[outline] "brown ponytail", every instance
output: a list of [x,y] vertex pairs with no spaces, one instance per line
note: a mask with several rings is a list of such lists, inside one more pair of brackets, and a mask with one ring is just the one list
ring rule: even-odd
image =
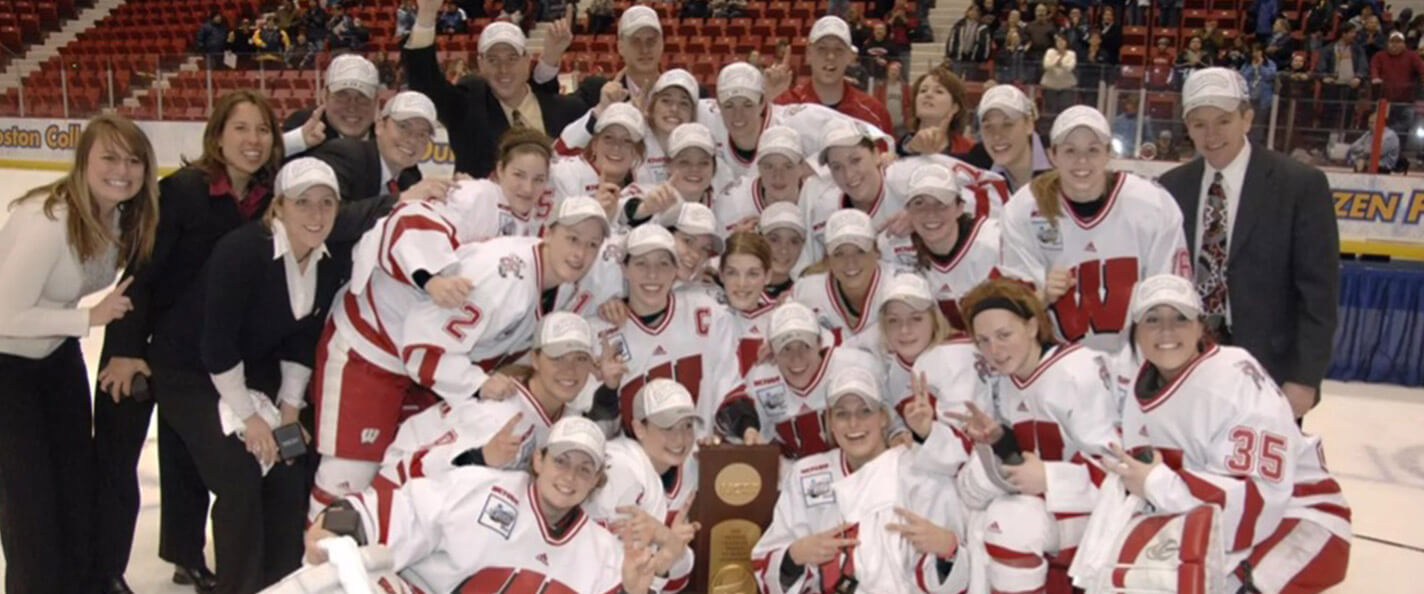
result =
[[1035,200],[1037,212],[1051,223],[1057,229],[1057,219],[1061,214],[1060,201],[1058,197],[1061,190],[1061,183],[1060,174],[1056,171],[1048,171],[1033,178],[1030,184],[1030,189]]
[[548,136],[538,130],[522,127],[514,127],[505,132],[499,139],[497,154],[497,165],[501,167],[505,166],[514,158],[522,154],[535,154],[547,162],[553,157],[553,142]]

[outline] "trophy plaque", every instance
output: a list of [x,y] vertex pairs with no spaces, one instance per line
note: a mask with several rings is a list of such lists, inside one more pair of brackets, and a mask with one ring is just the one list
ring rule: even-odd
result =
[[690,591],[705,594],[755,594],[757,590],[751,563],[751,551],[772,519],[778,492],[779,449],[773,445],[744,446],[723,444],[698,449],[698,492],[694,506],[694,519],[702,525],[694,541],[696,564]]

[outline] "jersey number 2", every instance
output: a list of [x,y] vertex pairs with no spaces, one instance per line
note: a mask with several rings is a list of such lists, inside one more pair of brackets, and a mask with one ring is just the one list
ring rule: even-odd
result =
[[466,336],[466,330],[474,326],[480,321],[482,314],[480,310],[476,306],[469,304],[464,304],[459,315],[450,319],[444,326],[445,332],[459,341],[463,341]]
[[1285,437],[1266,431],[1258,431],[1241,425],[1231,430],[1229,435],[1234,445],[1232,455],[1224,462],[1228,470],[1235,473],[1248,474],[1258,471],[1261,476],[1273,482],[1279,482],[1283,477],[1285,463],[1284,459],[1287,443]]

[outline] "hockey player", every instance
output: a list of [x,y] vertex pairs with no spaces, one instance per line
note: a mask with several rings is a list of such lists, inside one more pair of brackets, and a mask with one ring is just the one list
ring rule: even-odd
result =
[[[871,372],[854,366],[832,370],[828,400],[829,427],[838,448],[798,460],[783,481],[772,524],[752,550],[753,572],[761,592],[769,594],[853,592],[962,592],[968,583],[969,564],[959,545],[965,527],[960,504],[953,485],[954,466],[944,463],[938,452],[954,439],[946,425],[925,420],[931,438],[922,446],[888,446],[884,434],[890,423],[890,413],[882,400],[877,378]],[[927,395],[921,395],[922,409],[928,411]]]
[[958,182],[948,168],[932,164],[923,166],[911,174],[906,207],[912,231],[908,236],[898,236],[887,231],[880,234],[877,247],[883,259],[924,276],[929,283],[938,306],[955,331],[964,331],[965,325],[958,304],[958,299],[971,288],[986,279],[996,276],[1000,255],[999,221],[988,217],[975,217],[965,212],[965,198]]
[[766,291],[771,269],[771,248],[763,237],[752,232],[738,231],[727,238],[725,251],[720,260],[720,279],[735,328],[737,375],[742,377],[756,364],[769,334],[769,324],[775,301],[767,296]]
[[766,289],[766,297],[771,300],[776,300],[791,289],[804,268],[803,262],[807,235],[804,221],[798,208],[788,203],[774,203],[767,206],[762,212],[756,229],[766,240],[771,249],[770,277]]
[[645,157],[644,138],[645,122],[639,110],[628,103],[613,103],[604,110],[594,126],[594,133],[587,150],[576,156],[561,157],[552,162],[549,172],[554,191],[541,204],[539,211],[541,219],[554,211],[564,199],[574,196],[594,196],[604,206],[608,220],[614,223],[621,190],[633,182],[633,172]]
[[651,378],[671,378],[686,387],[693,397],[705,426],[709,426],[716,407],[737,381],[733,323],[729,312],[708,293],[700,290],[673,290],[678,270],[678,245],[671,232],[659,225],[650,223],[635,228],[628,234],[623,258],[627,295],[623,302],[629,315],[616,325],[600,319],[592,322],[601,354],[612,348],[620,356],[607,358],[601,370],[603,385],[599,387],[592,416],[599,419],[620,418],[625,429],[632,423],[631,405],[634,395]]
[[[663,72],[654,83],[644,114],[646,126],[643,136],[645,140],[645,158],[635,171],[634,182],[651,188],[668,180],[669,137],[674,129],[683,124],[708,119],[713,102],[699,102],[700,88],[695,77],[686,70],[675,68]],[[566,127],[560,135],[556,148],[561,155],[573,155],[583,150],[591,141],[598,117],[607,106],[628,100],[628,90],[617,81],[608,81],[600,91],[599,103],[582,118]]]
[[974,147],[966,157],[971,164],[1003,176],[1010,193],[1026,187],[1034,177],[1049,170],[1053,167],[1034,128],[1038,113],[1033,101],[1015,85],[996,85],[980,97],[976,110],[980,122],[981,142]]
[[669,136],[668,153],[670,160],[667,167],[669,180],[659,184],[629,184],[620,195],[620,214],[628,226],[638,226],[657,216],[676,217],[676,207],[687,202],[709,207],[712,203],[712,188],[715,170],[715,145],[710,131],[699,122],[679,125]]
[[[582,317],[568,312],[552,312],[540,321],[528,359],[528,367],[491,376],[481,390],[481,397],[453,404],[442,402],[404,421],[382,460],[382,475],[400,485],[413,478],[438,476],[457,466],[480,465],[505,469],[526,469],[535,445],[545,442],[554,423],[564,416],[584,388],[594,368],[592,329]],[[499,381],[507,382],[495,396],[488,395]]]
[[1002,223],[1002,249],[1000,270],[1004,275],[1031,283],[1051,312],[1056,334],[1065,341],[1077,341],[1091,335],[1089,345],[1099,350],[1116,351],[1123,342],[1119,334],[1127,324],[1127,310],[1133,286],[1141,279],[1166,272],[1190,277],[1191,267],[1182,226],[1182,214],[1170,194],[1156,184],[1130,173],[1107,171],[1111,150],[1111,132],[1104,116],[1089,106],[1073,106],[1056,117],[1051,135],[1054,170],[1036,178],[1031,185],[1016,192],[1006,209]]
[[[695,449],[698,426],[702,421],[686,388],[671,379],[650,379],[633,398],[633,435],[613,438],[607,444],[607,481],[592,497],[586,508],[591,519],[609,527],[622,537],[631,533],[642,539],[664,540],[680,538],[690,541],[697,528],[688,518],[693,497],[698,487]],[[663,592],[679,592],[689,581],[694,559],[689,547],[670,572]],[[681,531],[679,536],[651,537],[664,531]]]
[[813,312],[803,304],[794,301],[780,305],[772,312],[769,337],[773,360],[753,367],[747,374],[742,386],[731,394],[717,410],[718,434],[750,444],[776,442],[786,459],[796,460],[832,449],[827,422],[829,376],[832,370],[855,366],[868,370],[875,378],[883,378],[883,368],[871,353],[853,348],[827,344]]
[[825,226],[828,265],[826,272],[806,275],[798,279],[794,285],[792,298],[809,306],[815,313],[821,325],[833,333],[837,343],[873,350],[877,334],[875,328],[884,296],[885,286],[894,273],[891,265],[880,261],[875,245],[876,233],[869,215],[854,209],[843,209],[830,216]]
[[[1135,290],[1132,309],[1132,336],[1145,361],[1133,382],[1133,396],[1124,408],[1123,435],[1128,451],[1150,450],[1149,462],[1118,451],[1119,462],[1107,467],[1122,476],[1126,488],[1152,505],[1154,514],[1181,514],[1206,503],[1219,506],[1228,567],[1214,569],[1231,573],[1230,591],[1267,592],[1319,592],[1343,581],[1348,563],[1351,537],[1350,510],[1338,485],[1325,468],[1319,437],[1302,434],[1280,390],[1251,355],[1241,348],[1211,344],[1205,331],[1201,301],[1191,281],[1170,274],[1146,278]],[[1130,569],[1113,573],[1114,586],[1177,583],[1173,572],[1153,578]],[[1123,549],[1118,559],[1131,567],[1138,560],[1141,550]]]
[[989,557],[986,581],[993,592],[1034,592],[1046,587],[1050,561],[1066,567],[1081,538],[1105,472],[1096,461],[1120,441],[1117,426],[1119,414],[1112,391],[1113,378],[1107,356],[1079,345],[1055,345],[1043,306],[1026,286],[1008,279],[994,279],[975,287],[963,300],[971,333],[982,355],[1002,377],[993,398],[995,407],[989,414],[970,402],[969,413],[949,413],[951,417],[965,422],[964,433],[977,442],[993,445],[992,453],[980,447],[958,476],[959,493],[971,510],[983,510],[984,541]]
[[811,235],[810,262],[816,262],[829,254],[825,233],[828,219],[838,211],[848,209],[860,210],[869,216],[876,230],[884,229],[904,208],[904,195],[888,191],[892,170],[896,176],[908,175],[909,169],[896,162],[888,168],[882,166],[880,150],[860,126],[833,124],[822,130],[823,148],[819,155],[820,163],[829,169],[829,176],[810,181],[806,199],[801,201],[801,209]]
[[923,277],[912,273],[898,273],[888,281],[885,299],[881,306],[879,329],[879,343],[874,346],[886,361],[885,391],[888,403],[899,410],[910,400],[912,380],[917,377],[914,371],[918,358],[923,354],[948,341],[954,331],[931,297],[929,286]]
[[325,553],[317,543],[334,535],[324,527],[329,515],[353,516],[351,535],[361,544],[383,544],[391,551],[394,569],[414,588],[424,592],[541,592],[549,594],[642,594],[652,591],[657,573],[665,573],[686,549],[686,541],[648,542],[630,538],[620,544],[617,537],[590,520],[582,507],[605,479],[605,445],[602,433],[594,423],[578,416],[556,422],[547,442],[534,456],[531,471],[504,471],[475,466],[458,469],[439,478],[416,479],[399,488],[382,478],[363,493],[342,498],[324,513],[307,533],[307,560],[313,563],[325,562]]
[[754,230],[760,215],[771,204],[781,202],[798,205],[809,169],[805,164],[800,135],[792,128],[777,125],[763,131],[758,141],[756,156],[756,173],[743,176],[739,181],[721,191],[712,205],[724,237],[738,230]]
[[[497,237],[520,236],[534,236],[539,232],[535,209],[548,191],[550,162],[552,151],[548,137],[537,131],[527,128],[513,128],[502,137],[497,151],[495,172],[489,179],[459,182],[444,202],[453,211],[454,219],[450,220],[458,229],[456,240],[461,244]],[[436,207],[439,202],[424,202],[427,206]]]

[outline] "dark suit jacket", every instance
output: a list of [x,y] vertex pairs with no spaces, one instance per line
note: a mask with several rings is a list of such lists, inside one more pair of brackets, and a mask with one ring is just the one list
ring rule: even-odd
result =
[[[435,45],[423,48],[402,50],[402,59],[406,69],[410,89],[423,93],[434,102],[440,122],[446,127],[451,148],[455,156],[455,169],[478,178],[487,177],[494,167],[499,137],[509,128],[509,123],[499,102],[484,79],[477,76],[467,76],[456,85],[448,82],[438,62]],[[557,79],[541,84],[531,84],[531,90],[539,104],[545,130],[549,136],[557,138],[565,126],[583,116],[589,109],[580,100],[559,95]]]
[[[1337,316],[1339,284],[1339,233],[1329,186],[1324,172],[1253,143],[1230,241],[1227,276],[1233,342],[1253,354],[1278,383],[1294,382],[1318,388],[1330,363]],[[1159,182],[1174,196],[1183,214],[1185,233],[1192,254],[1196,253],[1195,239],[1204,160],[1199,158],[1164,173]]]
[[[623,85],[626,90],[628,86],[625,74],[619,73],[611,77],[598,74],[591,75],[584,79],[580,84],[569,96],[577,99],[585,106],[585,110],[592,109],[601,101],[602,88],[607,82],[616,81]],[[715,98],[707,89],[698,85],[699,96],[695,99]]]
[[[389,189],[381,184],[382,166],[377,142],[350,138],[339,138],[325,142],[302,155],[319,159],[332,166],[341,187],[341,199],[346,203],[390,195]],[[395,179],[400,190],[404,191],[423,179],[417,165],[395,173]]]
[[[282,125],[282,132],[288,132],[304,125],[315,111],[314,107],[297,111],[289,115]],[[325,141],[335,140],[342,137],[326,116],[322,115],[325,126]],[[361,140],[374,140],[374,124],[362,135]],[[306,155],[313,147],[308,147],[307,152],[285,155],[287,159]]]

